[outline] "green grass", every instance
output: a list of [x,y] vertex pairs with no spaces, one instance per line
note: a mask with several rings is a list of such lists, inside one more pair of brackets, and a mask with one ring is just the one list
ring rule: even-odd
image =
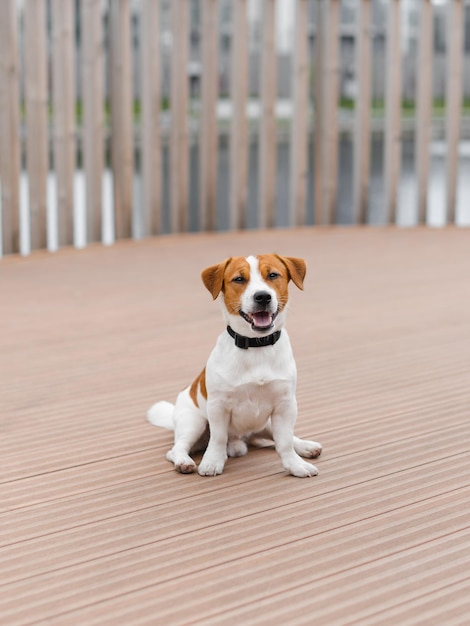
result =
[[[446,108],[444,98],[436,98],[433,103],[433,115],[437,117],[444,117]],[[403,99],[402,104],[402,114],[406,117],[415,115],[416,105],[415,101]],[[373,115],[383,115],[385,111],[385,100],[375,100],[371,102],[371,111]],[[339,102],[340,109],[347,111],[354,111],[356,102],[352,99],[342,97]],[[135,123],[140,122],[142,113],[141,104],[140,100],[134,100],[133,105],[133,118]],[[75,106],[76,116],[76,121],[79,126],[83,124],[83,101],[77,101]],[[109,126],[111,122],[111,105],[109,101],[106,101],[103,106],[105,126]],[[470,115],[470,98],[465,98],[462,104],[462,115]],[[161,102],[161,111],[166,111],[170,109],[170,103],[168,98],[163,98]],[[22,101],[20,113],[22,122],[26,120],[26,106]],[[52,103],[48,102],[48,112],[49,120],[52,121],[53,117],[53,108]]]
[[[433,102],[433,115],[438,116],[443,116],[446,110],[445,99],[441,98],[436,98]],[[404,115],[414,115],[416,108],[416,101],[403,99],[402,104],[402,111]],[[374,100],[371,104],[371,109],[373,114],[383,114],[385,110],[385,100]],[[341,109],[349,110],[353,111],[355,107],[355,103],[353,99],[341,98],[339,103]],[[465,98],[462,104],[462,113],[466,115],[470,115],[470,98]]]

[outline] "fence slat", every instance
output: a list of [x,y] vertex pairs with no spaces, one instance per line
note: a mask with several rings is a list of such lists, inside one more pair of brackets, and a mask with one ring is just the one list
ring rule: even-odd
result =
[[273,227],[275,219],[277,144],[276,112],[277,90],[277,63],[275,43],[275,0],[263,0],[262,7],[263,22],[262,31],[261,72],[261,115],[259,137],[259,227]]
[[102,184],[104,159],[103,132],[103,32],[101,6],[101,0],[82,0],[81,7],[83,45],[82,50],[83,108],[83,153],[86,190],[87,236],[88,242],[101,241],[102,235]]
[[216,226],[217,192],[217,154],[218,134],[216,110],[218,90],[218,0],[205,0],[202,4],[202,84],[200,130],[199,152],[200,170],[199,223],[204,230],[215,230]]
[[[349,118],[339,118],[340,35],[339,24],[341,0],[231,0],[231,71],[225,67],[226,51],[219,48],[219,0],[161,2],[157,0],[0,0],[0,110],[1,254],[53,246],[55,233],[48,232],[53,216],[54,185],[49,187],[49,66],[52,71],[52,101],[51,114],[60,246],[81,240],[81,227],[74,233],[74,216],[80,219],[83,195],[76,170],[75,49],[76,9],[80,10],[83,111],[82,141],[87,213],[87,242],[102,239],[102,200],[107,227],[114,210],[116,237],[131,237],[137,223],[134,205],[134,117],[132,52],[139,50],[141,119],[138,138],[142,163],[143,234],[158,234],[162,226],[162,189],[170,194],[170,231],[175,232],[188,230],[190,201],[190,112],[188,65],[191,58],[189,44],[199,25],[190,30],[190,16],[201,13],[201,29],[193,43],[201,47],[201,100],[193,107],[200,112],[198,154],[199,225],[202,231],[217,228],[218,125],[216,119],[219,79],[230,79],[232,114],[230,126],[229,227],[244,228],[251,221],[248,209],[249,120],[247,114],[250,72],[249,35],[250,19],[259,31],[260,81],[257,186],[258,226],[267,229],[276,223],[277,126],[278,59],[284,72],[285,52],[276,46],[276,34],[287,35],[295,24],[291,72],[292,120],[290,125],[289,222],[293,225],[305,224],[309,151],[309,15],[312,3],[316,11],[314,69],[314,199],[316,224],[334,224],[339,186],[339,126],[348,128]],[[416,77],[416,105],[414,151],[416,182],[416,215],[418,224],[428,223],[434,203],[429,204],[430,145],[433,122],[433,61],[442,59],[439,51],[434,52],[433,19],[441,27],[443,15],[447,18],[446,112],[445,207],[447,223],[459,222],[457,195],[464,81],[464,20],[467,0],[448,0],[444,12],[434,12],[432,0],[419,2],[417,75],[403,69],[401,23],[412,14],[402,0],[391,0],[386,3],[385,113],[384,120],[384,207],[386,223],[401,222],[397,206],[400,193],[402,138],[402,95]],[[361,0],[356,3],[355,70],[357,93],[354,118],[353,191],[351,201],[356,222],[367,223],[371,161],[372,23],[373,0]],[[169,181],[162,181],[162,132],[160,128],[162,90],[170,77]],[[111,117],[111,172],[105,172],[105,82],[102,75],[106,61]],[[133,41],[131,10],[140,12],[140,42]],[[23,125],[27,176],[21,174]],[[108,47],[104,49],[103,23],[108,15]],[[113,193],[103,193],[103,183],[113,180]],[[275,24],[281,13],[286,3],[285,24]],[[19,95],[24,83],[24,100]]]
[[171,85],[171,122],[170,145],[170,179],[171,209],[170,223],[172,232],[186,231],[188,227],[189,171],[188,118],[188,76],[187,72],[188,54],[189,2],[173,2],[171,6],[172,36]]
[[356,55],[355,62],[357,81],[355,107],[354,151],[353,162],[353,210],[356,223],[364,224],[367,220],[367,212],[370,169],[370,148],[371,82],[371,0],[362,0],[357,8],[356,39]]
[[248,126],[246,112],[248,89],[248,37],[247,0],[233,0],[232,4],[233,10],[233,38],[231,60],[231,86],[232,120],[230,134],[230,196],[229,200],[230,212],[230,229],[245,228],[247,223],[248,163]]
[[0,254],[10,254],[19,251],[19,184],[20,162],[19,107],[19,71],[17,10],[15,0],[3,0],[0,4],[0,171],[2,198],[2,243]]
[[458,177],[458,152],[462,110],[462,91],[463,81],[462,68],[464,11],[463,0],[454,0],[448,4],[447,47],[447,72],[446,95],[446,131],[447,149],[446,172],[446,211],[447,223],[455,224],[456,218],[457,185]]
[[290,225],[302,226],[305,222],[307,185],[308,169],[308,126],[309,104],[308,94],[309,74],[308,51],[308,0],[296,0],[293,71],[292,79],[293,105],[293,116],[291,126],[290,151],[291,157],[290,192]]
[[141,17],[142,29],[141,62],[142,67],[141,96],[142,100],[141,107],[142,112],[141,127],[143,201],[145,231],[147,235],[157,234],[160,230],[161,212],[161,148],[160,125],[161,94],[160,83],[160,20],[159,3],[154,0],[143,0]]
[[385,217],[387,223],[396,223],[398,187],[400,171],[401,153],[401,39],[400,16],[400,0],[390,0],[388,11],[386,67],[385,122],[384,161],[385,173]]
[[53,14],[53,61],[52,65],[53,77],[54,149],[54,166],[57,183],[59,238],[59,245],[73,245],[74,174],[75,170],[75,98],[74,29],[75,25],[73,0],[53,0],[52,8]]
[[113,184],[116,238],[131,238],[132,230],[133,168],[133,107],[131,61],[130,0],[114,0],[110,4],[111,36],[111,124],[112,128],[111,145],[111,155],[113,171]]
[[32,250],[47,247],[47,185],[48,163],[48,117],[47,106],[48,102],[46,57],[47,53],[46,44],[46,0],[36,0],[25,3],[24,10],[25,72],[26,136],[26,154],[29,189],[29,198],[31,233],[30,246]]
[[339,0],[319,0],[316,6],[318,18],[316,32],[315,59],[315,192],[315,223],[321,225],[334,223],[337,197],[338,161],[338,106],[339,84]]
[[433,21],[432,0],[423,0],[420,4],[418,53],[416,70],[417,78],[416,106],[415,143],[415,168],[417,180],[417,221],[421,224],[426,224],[429,170],[430,161],[429,154],[429,144],[431,137],[432,113],[432,71],[433,49]]

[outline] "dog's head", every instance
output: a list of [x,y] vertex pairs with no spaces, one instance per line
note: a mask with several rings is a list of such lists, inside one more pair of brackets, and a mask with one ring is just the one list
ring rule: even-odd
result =
[[239,334],[247,336],[256,336],[269,333],[282,327],[285,320],[286,307],[288,300],[288,284],[291,279],[298,288],[303,289],[303,282],[306,272],[306,263],[301,259],[270,254],[242,257],[232,257],[203,271],[201,276],[206,287],[215,299],[222,294],[227,323]]

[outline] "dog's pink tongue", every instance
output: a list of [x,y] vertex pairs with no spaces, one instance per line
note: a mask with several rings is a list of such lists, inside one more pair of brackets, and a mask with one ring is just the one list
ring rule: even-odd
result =
[[272,321],[272,317],[270,313],[266,312],[260,312],[252,314],[255,326],[259,327],[260,328],[268,327],[271,325]]

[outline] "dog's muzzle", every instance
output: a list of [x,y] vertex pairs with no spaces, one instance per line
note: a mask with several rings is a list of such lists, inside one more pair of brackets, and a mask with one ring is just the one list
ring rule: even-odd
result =
[[270,310],[272,303],[272,297],[270,293],[265,291],[255,292],[253,299],[253,311],[247,312],[242,310],[238,311],[245,321],[250,324],[253,330],[260,332],[266,332],[272,329],[274,322],[279,310],[273,311]]

